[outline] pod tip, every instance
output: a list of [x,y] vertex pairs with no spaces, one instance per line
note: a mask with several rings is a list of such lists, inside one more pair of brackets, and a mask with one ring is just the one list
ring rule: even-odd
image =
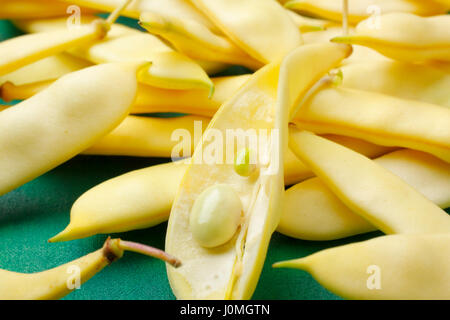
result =
[[274,268],[290,268],[301,269],[305,269],[305,267],[303,261],[305,259],[294,259],[292,260],[288,260],[275,263],[271,266]]

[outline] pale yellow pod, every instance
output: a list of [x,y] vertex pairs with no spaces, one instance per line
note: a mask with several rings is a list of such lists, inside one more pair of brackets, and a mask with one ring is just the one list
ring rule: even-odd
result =
[[[183,90],[167,89],[150,86],[143,84],[139,84],[137,97],[133,105],[131,112],[136,114],[149,113],[164,113],[169,112],[186,113],[212,117],[222,104],[247,81],[250,75],[233,76],[211,78],[215,89],[212,97],[208,91],[199,89]],[[5,83],[0,88],[0,97],[6,101],[17,100],[24,100],[43,90],[50,85],[53,81],[44,81],[17,86],[11,83]]]
[[[444,14],[447,9],[443,6],[429,1],[417,0],[348,0],[349,8],[348,20],[351,24],[355,24],[371,16],[375,20],[378,15],[393,12],[407,12],[425,16],[429,16],[439,14]],[[293,0],[285,3],[285,7],[317,16],[330,20],[338,22],[342,21],[343,4],[343,0]]]
[[171,90],[142,85],[139,86],[138,95],[132,110],[133,113],[177,112],[193,114],[210,117],[214,115],[221,105],[227,100],[249,79],[250,75],[242,75],[238,76],[233,76],[212,78],[215,90],[212,96],[204,90]]
[[66,229],[48,241],[52,242],[72,240],[89,236],[100,233],[111,233],[122,232],[150,227],[166,221],[181,180],[187,168],[187,164],[183,161],[153,166],[145,169],[136,170],[104,182],[84,193],[74,204],[71,210],[71,220]]
[[401,99],[381,94],[345,88],[324,88],[319,90],[307,101],[301,107],[294,121],[299,127],[320,134],[329,133],[360,138],[379,145],[404,147],[428,152],[450,163],[450,110],[445,107],[418,101]]
[[[187,150],[179,150],[188,154],[179,154],[179,156],[188,157],[193,151],[195,134],[199,135],[198,139],[201,138],[202,131],[194,133],[195,121],[203,130],[207,126],[210,120],[209,118],[194,116],[188,116],[169,118],[154,118],[146,117],[128,116],[120,125],[107,135],[98,141],[91,147],[82,153],[84,154],[107,155],[132,156],[151,157],[171,157],[172,153],[178,156],[178,152],[174,148],[178,146],[181,147],[187,144]],[[177,134],[178,129],[179,135]]]
[[251,56],[263,63],[266,63],[280,59],[302,43],[301,35],[299,30],[287,13],[277,1],[266,0],[192,0],[192,3],[206,15],[234,42]]
[[324,250],[304,258],[276,263],[273,267],[282,268],[294,268],[307,271],[323,286],[334,293],[344,298],[351,299],[393,299],[397,300],[450,299],[450,234],[430,234],[428,235],[393,235],[380,237],[366,241]]
[[181,52],[192,58],[208,61],[214,61],[237,65],[242,65],[254,69],[260,68],[262,64],[252,58],[246,53],[225,37],[220,35],[216,35],[205,26],[193,20],[182,20],[156,14],[152,12],[146,12],[141,15],[140,20],[140,25],[151,33],[160,36],[168,41]]
[[0,76],[0,85],[9,82],[17,86],[39,82],[53,80],[55,80],[66,74],[91,66],[92,64],[84,60],[72,56],[65,53],[62,53],[57,55],[48,57],[27,65],[8,74]]
[[417,100],[443,106],[450,107],[450,74],[437,68],[424,65],[418,65],[394,61],[370,61],[362,63],[354,63],[345,65],[341,69],[343,73],[343,79],[342,86],[355,89],[380,93],[407,99]]
[[[441,233],[450,232],[450,217],[447,213],[410,186],[406,182],[373,161],[347,148],[306,131],[301,131],[291,126],[291,134],[296,135],[296,139],[291,139],[290,145],[295,154],[319,177],[346,206],[385,233]],[[330,157],[334,161],[329,161]]]
[[[215,115],[203,137],[203,141],[208,141],[217,129],[223,132],[230,129],[270,129],[275,136],[269,144],[263,146],[260,139],[256,155],[266,154],[268,164],[262,162],[260,157],[257,163],[258,170],[252,176],[245,178],[236,173],[234,163],[236,150],[226,150],[219,159],[220,163],[207,164],[199,161],[208,150],[209,144],[199,144],[194,153],[192,161],[184,177],[170,214],[166,243],[166,249],[183,260],[184,265],[176,271],[168,269],[168,277],[175,295],[181,299],[247,299],[251,297],[261,272],[271,235],[279,221],[284,191],[282,175],[283,171],[283,155],[287,147],[287,123],[292,109],[306,91],[314,85],[316,79],[322,76],[348,54],[345,47],[325,46],[306,46],[296,49],[284,59],[280,69],[278,64],[270,64],[256,72],[234,97],[226,102]],[[234,238],[224,245],[211,249],[206,249],[196,242],[189,227],[189,217],[192,206],[199,195],[207,188],[218,184],[227,184],[235,190],[241,199],[243,210],[243,223]],[[298,67],[305,67],[296,82],[292,82]],[[231,151],[233,162],[222,162]],[[321,63],[306,63],[322,57]]]
[[421,17],[413,14],[403,13],[390,13],[390,14],[379,15],[374,22],[370,19],[365,20],[358,24],[356,28],[355,34],[347,36],[341,36],[331,39],[335,42],[362,45],[373,49],[388,57],[398,60],[411,62],[438,61],[450,62],[450,16],[446,14],[429,17]]
[[49,56],[62,52],[70,48],[87,42],[96,40],[101,38],[104,32],[100,24],[92,24],[92,25],[75,28],[68,30],[61,30],[45,33],[24,35],[0,42],[0,55],[2,58],[0,62],[0,76],[7,74],[27,65]]
[[[206,26],[215,32],[218,32],[217,27],[206,17],[186,0],[166,0],[162,1],[158,0],[140,0],[131,2],[122,14],[131,18],[138,19],[143,12],[152,12],[180,19],[185,19],[197,21]],[[111,12],[123,3],[123,0],[61,0],[72,4],[76,4],[85,7],[108,12]]]
[[13,107],[2,111],[0,115],[0,127],[4,128],[0,140],[0,147],[2,151],[0,164],[0,194],[4,194],[50,170],[60,164],[68,160],[91,145],[98,139],[109,132],[123,120],[128,113],[136,95],[137,88],[136,71],[143,64],[106,64],[88,68],[66,75],[55,82],[50,87],[29,99]]
[[[77,46],[72,46],[68,52],[80,58],[85,59],[97,64],[113,62],[146,61],[153,62],[145,69],[141,70],[138,76],[139,81],[148,85],[171,89],[205,89],[209,91],[213,90],[213,85],[207,74],[197,63],[186,56],[173,50],[171,47],[155,36],[118,24],[113,24],[110,31],[103,40]],[[57,30],[66,29],[67,23],[65,19],[45,19],[43,20],[35,20],[17,21],[16,25],[28,32],[50,32],[50,30]],[[86,15],[82,20],[82,25],[92,23],[95,17]]]
[[[366,220],[353,212],[318,178],[313,178],[302,182],[288,189],[285,198],[286,204],[277,231],[288,236],[305,240],[325,241],[342,238],[376,230],[377,229]],[[441,208],[446,208],[450,206],[450,165],[434,156],[414,150],[404,149],[387,154],[374,160],[375,162],[401,178],[412,187]]]

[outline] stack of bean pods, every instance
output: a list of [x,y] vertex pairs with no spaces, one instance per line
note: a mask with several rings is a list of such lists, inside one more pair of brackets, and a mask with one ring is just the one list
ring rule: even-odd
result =
[[[0,42],[0,97],[3,101],[24,100],[16,104],[0,106],[0,196],[40,176],[79,154],[173,158],[180,145],[173,134],[180,131],[185,138],[177,156],[186,158],[127,173],[88,189],[72,206],[69,225],[49,241],[58,242],[152,227],[168,220],[165,252],[137,243],[108,238],[102,249],[59,267],[30,275],[0,270],[0,299],[55,299],[69,294],[75,287],[68,284],[67,269],[75,265],[79,268],[81,284],[129,250],[166,260],[167,274],[173,292],[178,299],[250,299],[258,282],[273,231],[298,239],[316,241],[333,240],[378,230],[387,235],[332,248],[298,259],[276,263],[274,267],[298,268],[309,272],[323,287],[346,299],[450,299],[450,216],[443,210],[450,206],[450,34],[450,0],[361,0],[357,1],[321,0],[9,0],[0,2],[0,19],[8,19],[27,34]],[[228,142],[215,143],[232,131],[245,142],[253,131],[259,147],[227,147]],[[249,74],[216,77],[212,76],[232,66],[244,66]],[[147,117],[142,115],[162,112],[187,114],[170,118]],[[116,22],[120,15],[132,19],[136,29]],[[205,124],[200,139],[195,139],[198,120]]]

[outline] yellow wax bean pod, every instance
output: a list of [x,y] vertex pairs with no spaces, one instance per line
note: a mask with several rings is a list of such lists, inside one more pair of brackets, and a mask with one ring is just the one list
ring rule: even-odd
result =
[[4,129],[0,139],[0,146],[3,155],[0,160],[0,194],[4,194],[61,164],[87,148],[118,125],[127,115],[136,95],[137,87],[136,73],[142,63],[126,64],[106,64],[88,68],[66,75],[55,82],[50,87],[29,99],[0,113],[0,127]]
[[[302,182],[286,190],[285,207],[277,231],[288,236],[305,240],[326,241],[347,237],[376,230],[369,222],[353,212],[318,178],[313,178]],[[434,156],[414,150],[404,149],[387,154],[374,160],[375,162],[401,178],[412,187],[441,208],[446,208],[450,206],[450,165]]]
[[[184,20],[184,19],[197,21],[206,26],[215,32],[218,32],[217,27],[206,17],[186,0],[166,0],[162,1],[158,0],[137,0],[139,1],[134,1],[124,10],[122,14],[131,18],[138,19],[143,12],[153,12]],[[111,12],[121,4],[121,0],[62,0],[69,3],[107,12]]]
[[266,63],[280,59],[302,43],[301,35],[299,30],[287,13],[276,1],[267,0],[193,0],[191,1],[206,15],[233,41],[242,49],[250,55],[262,63]]
[[215,89],[214,94],[210,97],[208,93],[203,90],[170,90],[143,85],[139,85],[138,95],[132,110],[133,113],[177,112],[193,114],[212,117],[222,104],[227,100],[249,79],[250,75],[241,75],[235,76],[211,78]]
[[[189,90],[177,90],[154,87],[143,84],[139,84],[137,97],[133,105],[131,112],[136,114],[145,113],[176,112],[193,114],[211,117],[226,100],[231,96],[249,79],[250,75],[240,75],[238,76],[232,76],[212,78],[215,89],[214,94],[210,97],[208,91],[195,89]],[[0,88],[0,97],[6,101],[15,100],[25,100],[49,86],[54,81],[43,81],[35,83],[18,86],[11,83],[5,83]]]
[[210,61],[216,61],[231,64],[247,66],[252,69],[257,69],[261,67],[261,63],[252,58],[224,36],[216,35],[205,26],[193,20],[182,20],[156,14],[152,12],[142,13],[140,20],[140,25],[151,33],[160,36],[168,41],[181,52],[192,58]]
[[101,22],[69,30],[61,30],[43,33],[25,35],[0,42],[0,55],[2,59],[0,62],[0,76],[10,73],[28,64],[30,64],[44,58],[64,51],[71,47],[75,46],[102,38],[105,33],[104,27]]
[[[91,278],[105,267],[122,257],[125,251],[132,251],[165,261],[176,268],[182,263],[175,258],[158,249],[141,244],[117,239],[112,239],[108,238],[104,244],[103,248],[71,262],[49,270],[41,272],[25,274],[4,270],[0,270],[0,298],[3,300],[52,300],[59,299],[67,295]],[[75,279],[78,273],[80,279]]]
[[[187,168],[187,164],[183,162],[176,162],[159,165],[131,172],[106,181],[83,194],[75,203],[71,211],[71,220],[66,229],[50,240],[53,241],[66,241],[94,235],[100,233],[114,233],[150,227],[165,221],[169,218],[170,210],[183,176]],[[288,149],[285,155],[284,168],[285,168],[284,177],[286,185],[293,184],[313,176],[312,172]],[[377,157],[389,151],[389,148],[377,146],[356,139],[340,136],[326,135],[327,138],[347,146],[370,157]],[[133,129],[129,134],[133,135],[138,131]],[[148,197],[149,193],[157,197]],[[165,181],[163,185],[158,182]],[[155,137],[160,133],[155,132]]]
[[[204,70],[196,63],[184,55],[175,51],[157,37],[119,24],[115,24],[111,26],[111,30],[102,41],[97,41],[89,44],[72,47],[68,52],[80,58],[85,59],[97,64],[112,62],[137,61],[150,61],[153,63],[146,69],[141,70],[138,76],[140,82],[153,86],[170,89],[202,89],[213,90],[213,84]],[[21,29],[30,32],[46,32],[44,31],[66,28],[66,21],[63,19],[44,19],[46,20],[24,21],[15,22]],[[87,16],[82,19],[82,26],[87,23],[91,23],[96,17]]]
[[430,235],[394,235],[379,237],[366,241],[324,250],[301,259],[285,261],[274,264],[275,268],[294,268],[307,271],[323,286],[334,293],[344,298],[351,299],[412,299],[450,299],[450,234],[432,234]]
[[[178,145],[182,146],[186,143],[188,147],[182,150],[188,154],[173,154],[174,157],[186,157],[191,155],[195,141],[192,140],[195,137],[194,128],[196,122],[205,129],[211,119],[198,116],[188,116],[169,118],[156,118],[129,116],[116,128],[110,133],[101,139],[83,153],[85,154],[108,155],[155,157],[171,157],[175,147]],[[178,131],[180,135],[173,135]],[[180,143],[180,138],[184,138]],[[200,131],[200,137],[202,132]]]
[[[424,65],[418,65],[394,61],[369,61],[362,63],[356,63],[348,64],[341,68],[343,75],[343,79],[342,86],[360,90],[376,92],[406,99],[418,100],[443,106],[450,107],[450,75],[447,73],[436,68]],[[369,80],[367,75],[370,75]]]
[[92,64],[84,60],[72,56],[65,53],[62,53],[57,55],[48,57],[20,68],[11,73],[0,76],[0,85],[9,82],[17,86],[34,83],[51,80],[55,80],[66,74],[91,66]]
[[381,94],[345,88],[324,88],[314,94],[308,101],[303,104],[294,121],[300,128],[320,134],[329,133],[359,138],[379,145],[405,147],[430,153],[450,163],[450,111],[447,107],[411,100],[407,100]]
[[332,41],[336,42],[362,45],[376,50],[386,56],[397,60],[413,62],[432,61],[450,61],[450,15],[442,15],[430,17],[422,17],[406,13],[390,13],[378,17],[377,27],[373,27],[373,23],[370,19],[362,21],[356,28],[355,34],[347,36],[334,37]]
[[73,25],[69,26],[67,22],[65,30],[58,30],[37,34],[24,35],[4,41],[0,43],[0,55],[3,59],[0,63],[0,76],[1,76],[16,70],[23,66],[62,52],[75,46],[81,45],[100,40],[105,37],[112,25],[118,17],[120,13],[132,0],[123,0],[120,6],[109,16],[107,20],[97,19],[93,20],[90,24],[85,26]]
[[60,233],[49,240],[50,242],[65,241],[86,237],[100,233],[109,233],[124,232],[137,229],[141,229],[154,226],[167,220],[172,204],[181,181],[187,169],[186,161],[179,161],[154,166],[130,172],[102,183],[83,194],[74,204],[71,210],[71,220],[69,225]]
[[[226,153],[222,153],[221,164],[205,164],[203,159],[199,158],[206,149],[201,143],[196,149],[192,160],[195,164],[188,167],[172,207],[166,239],[166,250],[175,254],[181,253],[184,265],[177,274],[167,270],[170,283],[176,297],[180,299],[203,299],[207,298],[226,299],[243,299],[251,296],[261,269],[270,236],[277,222],[277,217],[280,203],[275,193],[280,194],[279,185],[275,180],[279,175],[270,176],[264,173],[264,180],[258,176],[251,179],[244,179],[234,172],[234,165],[226,163]],[[225,132],[225,129],[238,128],[242,130],[253,129],[273,129],[273,109],[276,98],[276,85],[278,77],[279,66],[271,64],[257,72],[232,99],[225,103],[213,119],[201,140],[206,141],[211,139],[212,128]],[[232,195],[238,195],[237,201],[242,202],[236,218],[243,217],[245,223],[226,244],[213,248],[205,248],[194,239],[190,212],[195,200],[209,187],[226,186],[231,189]],[[244,100],[246,112],[241,111],[242,117],[237,117],[238,107],[241,108]],[[265,146],[265,150],[272,154],[276,151]],[[267,167],[261,166],[261,170],[266,171]],[[255,226],[255,219],[261,222]],[[245,291],[240,291],[243,284]],[[258,118],[256,111],[261,112]],[[247,258],[252,259],[248,264]],[[270,167],[275,164],[270,162]]]
[[333,192],[344,203],[353,211],[366,219],[383,232],[388,233],[441,233],[450,232],[450,216],[443,210],[434,204],[400,178],[364,156],[340,145],[306,131],[300,131],[292,126],[291,133],[296,135],[296,139],[291,140],[290,146],[294,152]]
[[304,16],[301,15],[289,10],[287,10],[288,14],[297,26],[301,32],[305,32],[322,31],[332,26],[336,26],[336,23],[331,21],[327,20],[312,18]]
[[[373,22],[381,14],[393,12],[405,12],[428,16],[445,13],[445,7],[441,5],[427,1],[417,0],[349,0],[349,8],[348,21],[352,24],[356,24],[361,21],[372,16]],[[285,3],[285,8],[296,10],[334,21],[338,22],[342,21],[343,15],[343,2],[340,0],[294,0]]]
[[[68,5],[63,2],[55,0],[2,0],[0,3],[0,19],[23,19],[44,18],[51,17],[66,16]],[[92,13],[92,10],[88,10],[84,8],[80,10],[80,14],[85,14]]]
[[[178,268],[179,272],[168,271],[168,277],[175,295],[181,299],[191,298],[198,299],[212,298],[225,299],[247,299],[251,297],[261,272],[271,235],[279,221],[281,198],[284,193],[282,176],[283,154],[287,148],[287,128],[288,116],[302,94],[312,87],[317,79],[347,56],[350,52],[350,47],[336,47],[328,45],[324,45],[300,47],[283,60],[281,71],[278,64],[270,64],[255,73],[249,81],[238,91],[234,97],[226,102],[215,115],[202,138],[202,142],[196,148],[191,162],[182,181],[171,211],[166,239],[166,250],[179,255],[185,267]],[[234,163],[230,164],[226,159],[234,159],[239,150],[224,150],[217,162],[205,162],[203,154],[208,152],[208,143],[215,132],[229,132],[230,129],[250,130],[265,129],[275,130],[277,137],[270,142],[259,140],[256,150],[252,144],[248,150],[255,150],[257,170],[248,178],[241,177],[236,171]],[[233,220],[242,217],[239,226],[229,224],[227,219],[225,230],[218,230],[214,219],[224,220],[226,214],[232,215]],[[203,230],[199,235],[198,230],[203,222],[212,230]],[[263,164],[258,156],[267,154],[268,164]],[[224,244],[222,231],[232,235]],[[321,60],[321,64],[310,63],[314,59]],[[207,212],[212,206],[220,211]],[[220,240],[221,246],[210,248]],[[298,78],[298,67],[302,72],[302,76]],[[278,76],[281,80],[277,91]],[[237,199],[229,202],[223,199]],[[262,139],[259,131],[257,138]],[[215,232],[210,231],[217,230],[217,240]]]

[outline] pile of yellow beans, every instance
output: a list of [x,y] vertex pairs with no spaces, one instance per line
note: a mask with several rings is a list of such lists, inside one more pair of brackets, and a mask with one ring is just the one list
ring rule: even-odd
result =
[[[134,251],[166,261],[169,283],[177,299],[250,299],[258,283],[272,234],[276,231],[293,238],[316,241],[335,240],[380,229],[385,235],[366,241],[328,249],[306,257],[276,263],[274,267],[299,268],[309,273],[325,288],[346,299],[450,299],[450,216],[443,210],[450,207],[450,33],[450,0],[290,0],[5,0],[0,3],[0,19],[8,19],[26,34],[0,42],[0,98],[4,101],[23,100],[12,106],[0,106],[0,197],[80,154],[170,158],[174,161],[127,173],[106,181],[85,192],[72,206],[69,226],[48,241],[67,241],[91,236],[148,228],[168,221],[165,252],[141,244],[108,238],[103,248],[60,267],[30,275],[0,270],[0,299],[56,299],[68,294],[76,287],[68,284],[67,267],[76,265],[80,270],[79,285],[123,255],[123,251]],[[248,75],[213,76],[235,65],[247,68]],[[171,118],[153,118],[142,115],[163,112],[186,114]],[[136,29],[116,22],[120,15],[134,19]]]

